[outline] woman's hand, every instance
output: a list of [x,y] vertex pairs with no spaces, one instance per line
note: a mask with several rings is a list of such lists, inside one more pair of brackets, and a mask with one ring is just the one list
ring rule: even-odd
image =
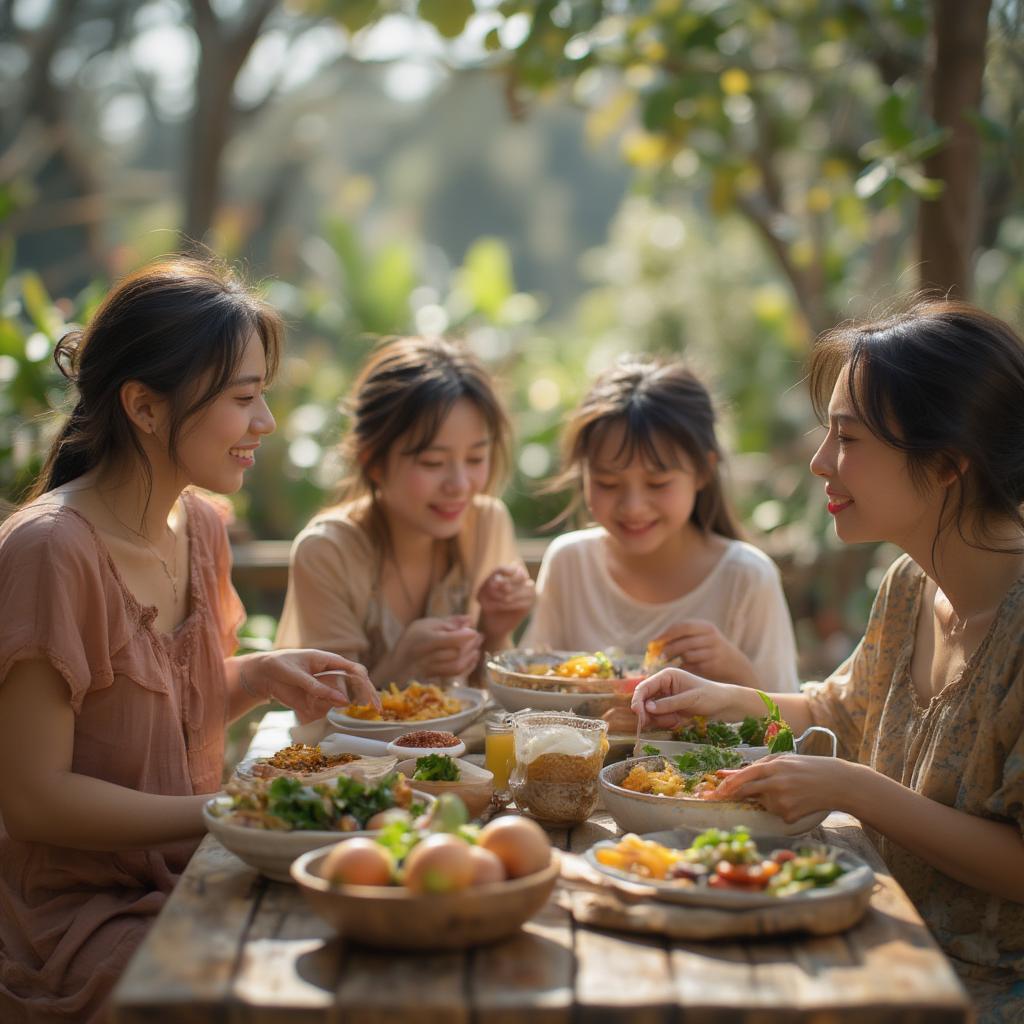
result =
[[491,646],[503,645],[516,627],[522,622],[533,606],[535,595],[534,584],[525,567],[520,563],[498,567],[481,584],[476,596],[481,608],[479,628]]
[[641,729],[670,729],[698,715],[713,718],[733,717],[742,718],[747,714],[756,713],[761,704],[754,690],[711,681],[680,669],[669,668],[656,673],[638,684],[631,699],[630,706],[639,719]]
[[871,770],[862,765],[835,758],[790,754],[768,756],[740,769],[719,771],[722,780],[710,799],[737,801],[756,801],[789,824],[809,814],[820,811],[849,810],[848,797],[859,786],[858,777]]
[[[333,653],[312,649],[292,649],[243,656],[237,659],[240,685],[249,694],[265,699],[272,699],[294,709],[300,722],[308,722],[323,717],[333,707],[351,703],[369,703],[380,709],[379,696],[363,666]],[[317,678],[317,673],[340,672],[345,674]]]
[[705,620],[691,619],[674,625],[654,639],[664,644],[661,656],[666,662],[676,657],[682,667],[709,679],[749,686],[757,685],[756,673],[749,659],[732,643],[725,637],[714,623]]
[[410,679],[451,678],[461,677],[471,673],[479,661],[483,638],[473,626],[468,616],[455,615],[445,618],[426,618],[415,620],[407,626],[395,648],[394,663],[403,667],[405,678],[395,680],[403,684]]

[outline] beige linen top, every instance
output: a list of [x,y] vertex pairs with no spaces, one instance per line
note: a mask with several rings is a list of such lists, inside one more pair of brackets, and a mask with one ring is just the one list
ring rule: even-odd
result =
[[[297,536],[292,548],[288,590],[276,640],[278,647],[310,647],[334,652],[371,668],[396,646],[404,628],[384,601],[380,589],[381,552],[363,523],[368,503],[364,500],[322,512]],[[428,596],[426,616],[433,618],[465,613],[476,621],[480,610],[475,594],[488,575],[500,566],[520,562],[511,517],[500,499],[477,495],[456,540],[453,562],[447,574],[433,585]],[[374,680],[380,686],[393,680]]]
[[685,619],[711,620],[751,661],[762,688],[775,692],[794,692],[799,689],[794,632],[777,568],[768,556],[750,544],[732,539],[711,572],[692,591],[666,603],[648,603],[633,598],[615,581],[608,568],[605,547],[606,532],[601,526],[567,533],[553,540],[545,553],[537,581],[538,600],[523,641],[524,646],[545,647],[557,650],[597,650],[613,646],[633,654],[643,653],[648,642]]
[[[75,511],[43,499],[15,513],[0,528],[0,686],[14,664],[27,659],[45,659],[64,677],[75,716],[72,771],[150,794],[189,795],[216,792],[221,779],[227,706],[223,659],[233,652],[244,612],[230,581],[230,552],[223,523],[216,509],[197,495],[183,495],[189,541],[189,615],[170,635],[154,629],[155,607],[143,607],[126,588],[104,544],[90,523]],[[183,869],[200,838],[148,849],[93,852],[12,840],[0,824],[0,1021],[90,1021],[100,1019],[102,1001]]]
[[[963,812],[1024,827],[1024,577],[1017,581],[1005,597],[988,633],[961,672],[922,708],[909,672],[926,574],[906,555],[891,566],[875,599],[864,638],[848,660],[827,681],[805,687],[813,720],[837,732],[841,756],[867,765],[923,795]],[[973,992],[990,988],[998,996],[985,1019],[1024,1020],[1024,904],[1009,901],[956,881],[882,835],[871,836],[897,881],[903,886]]]

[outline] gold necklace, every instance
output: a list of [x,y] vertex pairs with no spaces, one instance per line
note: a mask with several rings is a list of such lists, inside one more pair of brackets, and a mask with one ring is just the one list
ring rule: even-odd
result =
[[114,520],[123,528],[138,537],[159,562],[168,581],[171,585],[174,603],[176,606],[178,601],[178,578],[176,554],[177,550],[177,539],[170,526],[166,526],[167,533],[171,535],[172,541],[172,559],[174,566],[173,574],[167,561],[143,533],[135,529],[120,519],[107,502],[102,492],[97,489],[101,502]]

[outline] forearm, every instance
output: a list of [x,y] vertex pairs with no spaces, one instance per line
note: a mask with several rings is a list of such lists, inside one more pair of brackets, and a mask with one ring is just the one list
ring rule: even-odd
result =
[[1024,903],[1024,843],[1016,826],[979,817],[936,802],[865,766],[859,764],[857,785],[846,788],[847,806],[842,808],[908,851],[959,882],[1006,899]]
[[488,655],[500,652],[512,647],[511,632],[500,627],[489,629],[483,620],[478,627],[482,635],[481,661]]
[[50,844],[82,850],[121,850],[147,848],[160,844],[201,836],[205,831],[201,809],[208,796],[174,796],[145,793],[87,776],[68,772],[42,779],[35,785],[22,788],[18,796],[8,800],[4,807],[4,824],[10,836],[20,841]]
[[271,698],[262,694],[257,681],[259,653],[229,657],[224,661],[227,683],[227,719],[232,722],[254,708],[270,702]]

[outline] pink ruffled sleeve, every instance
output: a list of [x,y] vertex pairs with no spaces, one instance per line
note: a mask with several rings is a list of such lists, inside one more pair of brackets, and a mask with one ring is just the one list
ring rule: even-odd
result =
[[130,635],[122,600],[110,591],[109,579],[101,570],[101,554],[86,522],[69,510],[56,505],[28,507],[14,514],[0,529],[0,679],[0,685],[18,661],[41,659],[50,663],[68,683],[73,711],[79,713],[86,693],[112,685],[111,653],[122,649]]

